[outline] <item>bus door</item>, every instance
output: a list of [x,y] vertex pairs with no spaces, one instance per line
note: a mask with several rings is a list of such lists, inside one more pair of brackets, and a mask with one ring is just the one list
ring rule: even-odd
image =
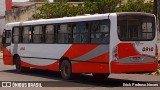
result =
[[11,30],[5,30],[3,33],[2,41],[3,45],[3,56],[4,64],[8,65],[12,65],[13,63],[13,57],[11,53]]

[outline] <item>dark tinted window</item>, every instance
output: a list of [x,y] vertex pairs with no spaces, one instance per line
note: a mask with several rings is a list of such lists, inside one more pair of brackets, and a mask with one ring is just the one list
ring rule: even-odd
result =
[[79,23],[73,24],[73,43],[89,43],[89,24],[84,22]]
[[31,28],[28,26],[24,27],[23,26],[22,35],[22,43],[30,43],[31,41]]
[[19,43],[20,35],[20,31],[19,27],[14,27],[13,30],[13,43]]
[[109,26],[110,28],[109,24],[110,25],[109,21],[94,21],[96,22],[92,22],[91,25],[91,43],[100,43],[98,44],[103,43],[109,43]]
[[33,43],[43,43],[44,41],[43,29],[42,26],[34,26],[33,29]]
[[45,28],[45,43],[55,43],[56,39],[56,29],[55,25],[46,25]]
[[72,43],[72,32],[71,25],[69,24],[60,24],[62,25],[58,25],[57,28],[58,29],[57,32],[58,30],[57,34],[58,38],[57,36],[58,42],[59,43]]
[[10,30],[6,30],[5,33],[5,37],[4,35],[5,39],[5,43],[11,43],[11,31]]
[[120,40],[125,41],[138,41],[142,40],[143,41],[152,40],[154,38],[155,34],[155,22],[154,17],[144,16],[140,16],[136,15],[138,16],[119,16],[118,19],[118,35]]

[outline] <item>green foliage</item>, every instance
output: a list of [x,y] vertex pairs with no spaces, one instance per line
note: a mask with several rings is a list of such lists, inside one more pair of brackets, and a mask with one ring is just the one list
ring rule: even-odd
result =
[[119,4],[120,0],[97,0],[96,5],[98,10],[96,11],[99,13],[104,13],[113,12],[117,5]]
[[42,18],[53,18],[66,17],[79,15],[86,14],[104,13],[117,12],[152,12],[153,10],[153,3],[151,2],[144,3],[144,0],[128,0],[128,3],[123,5],[120,5],[120,0],[98,0],[94,2],[91,2],[91,0],[84,0],[84,5],[80,6],[72,6],[66,3],[70,0],[57,0],[57,2],[53,4],[54,3],[47,3],[37,9],[39,12],[33,15],[33,18],[37,19]]
[[116,12],[149,12],[149,13],[153,12],[153,2],[149,1],[145,3],[144,4],[144,0],[129,0],[127,4],[121,5],[114,10]]
[[78,15],[84,14],[84,10],[82,6],[73,6],[71,7],[67,4],[63,4],[63,5],[60,3],[53,4],[47,3],[41,7],[38,8],[38,9],[40,12],[33,15],[33,18],[37,19],[41,18],[45,18],[45,19],[49,18],[53,18],[66,17]]
[[47,0],[28,0],[31,2],[50,2]]

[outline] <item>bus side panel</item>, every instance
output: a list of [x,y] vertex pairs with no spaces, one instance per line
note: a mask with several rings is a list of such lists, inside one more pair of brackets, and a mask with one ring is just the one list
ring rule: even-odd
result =
[[[59,60],[70,47],[72,45],[68,44],[67,45],[63,44],[27,44],[29,45],[25,44],[19,44],[17,49],[17,53],[18,53],[21,59],[22,66],[26,67],[30,67],[42,69],[53,70],[58,71],[59,69]],[[22,48],[24,49],[21,49]]]
[[50,70],[59,71],[59,61],[57,61],[54,63],[47,65],[42,65],[44,66],[40,65],[36,65],[25,62],[24,61],[26,60],[22,60],[21,63],[22,66],[28,67],[32,67],[40,69]]
[[[115,27],[111,26],[111,28],[116,28],[113,30],[111,30],[111,35],[110,35],[113,42],[111,42],[110,47],[110,69],[111,73],[141,73],[152,72],[156,71],[158,66],[158,62],[155,53],[156,55],[156,42],[157,36],[152,40],[148,40],[144,41],[134,39],[132,40],[124,40],[120,41],[120,37],[119,39],[118,35],[120,32],[120,27],[116,27],[118,26],[117,23],[118,25],[117,20],[118,22],[117,18],[115,21],[116,23],[114,23]],[[125,35],[129,35],[128,33]],[[156,33],[154,34],[157,35]]]
[[76,63],[72,65],[72,72],[75,73],[109,73],[109,68],[108,70],[109,64],[105,64],[95,63],[81,62],[80,63]]
[[13,65],[13,54],[12,56],[11,52],[8,52],[10,51],[6,48],[3,48],[3,61],[5,65]]
[[71,62],[72,66],[72,72],[75,73],[108,73],[109,69],[109,45],[104,45],[94,44],[90,45],[92,44],[72,44],[72,45],[66,52],[63,56],[66,57],[68,57]]
[[109,53],[106,53],[102,55],[89,60],[85,62],[76,62],[74,63],[73,61],[72,66],[72,72],[75,73],[109,73]]
[[[31,67],[43,69],[56,70],[56,71],[59,70],[59,59],[62,57],[66,57],[71,61],[72,65],[73,73],[79,72],[84,73],[92,72],[95,73],[108,73],[109,52],[108,49],[109,49],[109,45],[102,45],[94,44],[96,45],[83,44],[85,45],[79,44],[68,45],[63,44],[51,45],[53,44],[44,45],[40,45],[38,46],[37,44],[33,45],[29,45],[19,44],[18,52],[21,57],[22,65],[23,66],[27,67]],[[25,47],[25,50],[21,50],[19,49],[23,47]],[[41,49],[42,48],[46,47],[43,50],[42,52]]]
[[149,63],[139,64],[123,64],[113,61],[111,63],[112,73],[136,73],[141,72],[139,73],[145,72],[143,73],[148,72],[155,72],[157,69],[158,65],[158,61],[153,62]]
[[[130,42],[126,43],[120,43],[117,45],[118,49],[118,57],[119,59],[117,61],[113,61],[111,64],[112,72],[115,73],[122,73],[139,72],[153,72],[157,70],[158,64],[158,60],[157,62],[156,57],[151,55],[151,54],[155,54],[155,50],[152,51],[151,50],[149,51],[148,49],[148,54],[145,53],[140,50],[143,50],[142,48],[145,47],[145,44],[143,46],[138,45],[141,47],[139,51],[136,47],[134,43],[128,43]],[[152,41],[153,45],[152,45],[154,48],[155,49],[154,44]],[[146,44],[147,45],[149,46],[149,44]]]

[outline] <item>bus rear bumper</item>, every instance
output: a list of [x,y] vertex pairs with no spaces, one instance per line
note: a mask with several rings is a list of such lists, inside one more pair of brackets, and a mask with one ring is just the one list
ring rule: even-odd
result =
[[153,72],[157,71],[158,67],[158,61],[156,60],[155,62],[151,63],[136,64],[122,64],[115,61],[112,61],[111,64],[111,73],[142,73]]

